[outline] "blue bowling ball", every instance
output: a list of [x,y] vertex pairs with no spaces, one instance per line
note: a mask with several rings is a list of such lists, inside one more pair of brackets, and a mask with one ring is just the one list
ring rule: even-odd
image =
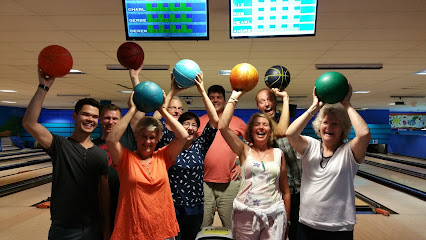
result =
[[156,83],[149,81],[145,81],[140,83],[134,88],[134,92],[133,101],[139,111],[147,113],[153,112],[160,108],[163,103],[163,94],[162,90]]
[[183,88],[187,88],[192,86],[196,84],[195,83],[196,75],[201,72],[200,68],[197,63],[191,60],[187,59],[183,59],[176,64],[173,69],[173,75],[175,79],[175,81],[178,87]]

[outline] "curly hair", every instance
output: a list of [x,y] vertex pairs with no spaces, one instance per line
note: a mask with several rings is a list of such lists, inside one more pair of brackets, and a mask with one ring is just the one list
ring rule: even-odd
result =
[[260,117],[267,119],[269,123],[271,129],[271,133],[268,140],[268,147],[272,147],[274,145],[275,135],[275,125],[271,118],[267,115],[262,113],[254,113],[251,117],[248,123],[247,122],[247,127],[244,134],[245,136],[245,140],[250,143],[252,143],[254,142],[253,137],[251,134],[252,128],[253,130],[254,122],[255,120]]
[[332,105],[326,104],[320,111],[315,119],[312,123],[313,128],[316,132],[317,136],[321,138],[320,127],[320,125],[323,120],[327,114],[332,114],[336,116],[342,129],[342,135],[340,139],[342,142],[346,139],[348,138],[350,131],[352,125],[351,124],[349,116],[347,112],[344,108],[337,105]]

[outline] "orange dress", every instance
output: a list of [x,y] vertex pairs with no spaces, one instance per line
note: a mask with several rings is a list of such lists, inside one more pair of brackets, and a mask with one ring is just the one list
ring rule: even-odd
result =
[[126,240],[163,240],[167,238],[177,236],[179,228],[176,218],[169,182],[167,170],[173,165],[169,158],[168,145],[153,153],[152,160],[148,165],[141,162],[140,158],[136,153],[124,148],[122,157],[118,166],[116,166],[120,181],[120,189],[114,230],[112,235],[111,240],[121,239]]

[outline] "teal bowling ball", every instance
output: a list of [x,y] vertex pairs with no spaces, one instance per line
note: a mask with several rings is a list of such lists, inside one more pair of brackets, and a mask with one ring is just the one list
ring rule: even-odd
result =
[[162,106],[163,102],[164,99],[162,90],[156,83],[149,81],[146,81],[139,83],[134,89],[133,101],[139,111],[147,113],[153,112],[155,111]]
[[201,70],[197,63],[189,59],[184,59],[182,60],[181,60],[174,66],[173,71],[173,75],[175,79],[175,82],[179,88],[188,88],[195,85],[196,74],[200,74]]
[[349,87],[348,82],[346,78],[343,74],[336,72],[326,72],[319,77],[316,81],[315,85],[316,89],[316,94],[319,100],[329,104],[333,104],[342,101],[349,91]]

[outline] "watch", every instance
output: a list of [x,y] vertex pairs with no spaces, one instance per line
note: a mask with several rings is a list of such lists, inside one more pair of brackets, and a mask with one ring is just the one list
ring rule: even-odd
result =
[[46,91],[50,90],[49,89],[49,87],[43,84],[39,84],[38,87]]

